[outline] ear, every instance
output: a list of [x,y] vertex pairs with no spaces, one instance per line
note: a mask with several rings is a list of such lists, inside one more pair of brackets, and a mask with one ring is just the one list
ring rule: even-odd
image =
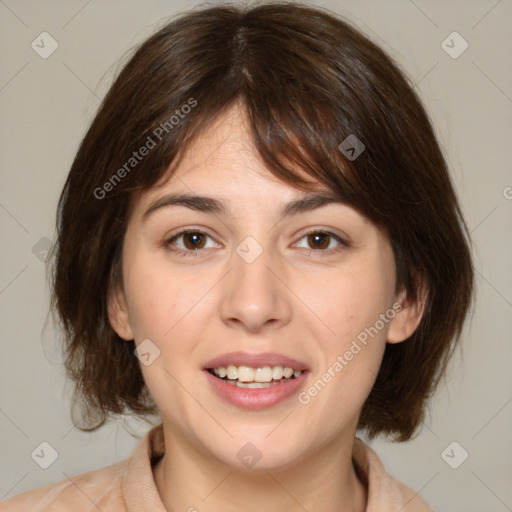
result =
[[387,342],[393,344],[403,342],[412,335],[418,326],[420,322],[424,312],[427,300],[427,293],[424,286],[418,293],[418,297],[416,301],[411,301],[407,296],[405,291],[401,292],[397,298],[395,304],[400,304],[401,308],[397,308],[394,304],[393,308],[396,312],[394,318],[390,321],[390,325],[387,336]]
[[123,339],[128,341],[134,339],[133,333],[130,325],[129,316],[123,291],[119,287],[115,287],[109,292],[108,301],[108,312],[110,324],[116,333]]

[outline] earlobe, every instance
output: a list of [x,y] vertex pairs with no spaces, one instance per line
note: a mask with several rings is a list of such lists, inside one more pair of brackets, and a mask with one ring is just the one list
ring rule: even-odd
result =
[[408,299],[405,292],[402,292],[397,300],[401,307],[399,308],[394,308],[396,312],[395,316],[391,321],[387,336],[387,342],[393,344],[399,343],[409,338],[416,330],[423,316],[427,300],[427,294],[424,288],[418,294],[417,300],[413,302]]
[[130,325],[128,312],[124,295],[124,293],[118,287],[109,293],[108,304],[108,312],[110,325],[121,338],[128,341],[134,339],[133,333]]

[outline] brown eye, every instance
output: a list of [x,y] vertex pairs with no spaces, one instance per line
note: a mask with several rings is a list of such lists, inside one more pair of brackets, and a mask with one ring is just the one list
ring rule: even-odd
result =
[[316,249],[326,249],[329,247],[330,239],[331,238],[329,234],[317,232],[318,233],[308,234],[308,241],[311,245],[311,248]]
[[188,249],[193,250],[198,249],[202,249],[205,244],[205,234],[198,232],[187,232],[182,235],[183,237],[184,246]]
[[212,240],[212,238],[206,233],[196,230],[186,230],[178,233],[164,242],[164,245],[173,252],[180,255],[186,255],[197,256],[201,253],[206,251],[202,249],[207,249],[212,247],[207,247],[208,239]]
[[322,255],[331,254],[340,251],[350,246],[347,242],[339,236],[329,231],[322,231],[316,230],[305,234],[299,241],[299,247],[302,240],[305,240],[306,245],[301,247],[309,250],[311,254],[315,253],[324,254]]

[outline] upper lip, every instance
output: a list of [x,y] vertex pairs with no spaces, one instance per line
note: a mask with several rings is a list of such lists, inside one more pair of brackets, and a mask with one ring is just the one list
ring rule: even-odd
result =
[[267,366],[278,366],[289,367],[295,370],[307,370],[308,368],[306,364],[293,358],[283,355],[275,353],[250,353],[240,351],[236,352],[233,352],[216,357],[205,364],[205,369],[212,369],[220,367],[226,367],[230,365],[240,366],[241,365],[247,366],[255,368]]

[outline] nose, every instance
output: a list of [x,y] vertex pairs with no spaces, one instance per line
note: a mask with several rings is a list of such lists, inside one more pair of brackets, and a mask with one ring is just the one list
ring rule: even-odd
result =
[[287,280],[283,267],[272,254],[270,250],[265,249],[253,261],[251,252],[257,249],[252,245],[247,253],[242,251],[233,253],[233,266],[223,283],[222,301],[220,311],[223,322],[232,327],[242,328],[249,332],[255,333],[269,328],[278,329],[289,323],[292,315],[292,310],[290,301],[292,293],[286,284]]

